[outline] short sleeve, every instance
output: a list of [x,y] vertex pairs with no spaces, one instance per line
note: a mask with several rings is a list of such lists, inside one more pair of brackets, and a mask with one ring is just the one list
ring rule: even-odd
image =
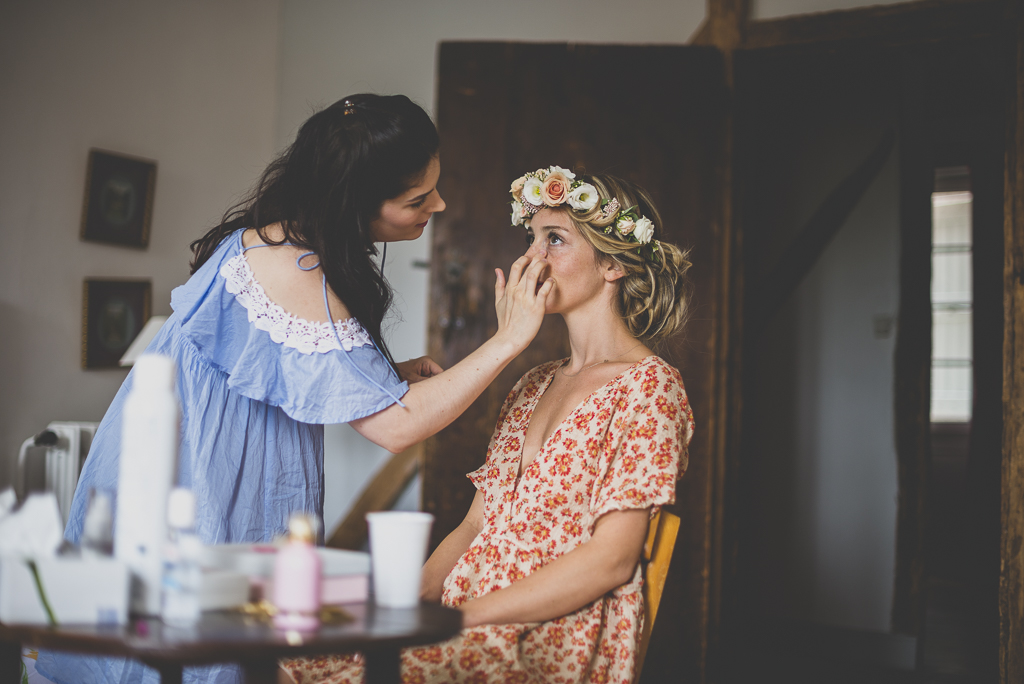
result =
[[606,439],[604,472],[594,491],[591,508],[594,521],[609,511],[660,507],[675,502],[675,482],[684,473],[688,463],[688,445],[694,429],[692,414],[681,379],[677,370],[659,359],[654,363],[639,367],[623,383]]

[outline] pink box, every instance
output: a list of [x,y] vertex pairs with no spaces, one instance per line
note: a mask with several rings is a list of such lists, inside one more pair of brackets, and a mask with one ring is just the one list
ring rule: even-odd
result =
[[[317,551],[323,562],[323,573],[321,591],[323,604],[328,605],[362,602],[368,600],[369,592],[370,560],[369,554],[351,551],[318,547]],[[232,570],[248,575],[254,600],[272,595],[273,568],[278,546],[271,544],[230,544],[204,547],[203,562],[204,567]]]

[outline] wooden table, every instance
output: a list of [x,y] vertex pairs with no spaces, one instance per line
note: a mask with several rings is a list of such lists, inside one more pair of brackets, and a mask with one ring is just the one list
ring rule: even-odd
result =
[[136,619],[127,626],[65,625],[53,628],[40,626],[0,625],[0,682],[18,682],[20,677],[22,647],[66,651],[97,655],[123,655],[143,662],[161,672],[161,684],[181,684],[183,666],[235,662],[243,668],[246,684],[277,684],[278,659],[283,657],[360,652],[364,654],[367,684],[391,684],[400,682],[399,650],[403,647],[430,644],[450,638],[460,631],[462,622],[460,611],[435,604],[424,604],[414,609],[386,609],[368,603],[343,606],[356,619],[344,624],[321,626],[320,630],[311,634],[288,633],[277,630],[271,625],[233,612],[206,613],[196,626],[184,629],[166,626],[158,619]]

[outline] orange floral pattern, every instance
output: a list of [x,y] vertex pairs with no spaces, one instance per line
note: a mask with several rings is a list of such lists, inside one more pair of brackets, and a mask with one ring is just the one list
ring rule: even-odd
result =
[[[674,500],[676,479],[685,471],[694,421],[678,371],[655,355],[642,360],[585,399],[562,421],[516,483],[523,441],[536,403],[564,361],[543,364],[522,377],[503,405],[484,466],[468,475],[485,499],[484,528],[446,578],[442,602],[452,607],[509,585],[589,540],[598,519],[609,511],[659,507]],[[434,646],[407,649],[402,652],[402,680],[408,684],[434,682],[608,683],[631,684],[634,675],[634,659],[643,621],[642,576],[639,566],[631,581],[577,611],[546,623],[488,625],[464,630],[458,637]],[[285,666],[299,684],[341,684],[362,681],[362,665],[353,657],[326,657],[286,661]]]

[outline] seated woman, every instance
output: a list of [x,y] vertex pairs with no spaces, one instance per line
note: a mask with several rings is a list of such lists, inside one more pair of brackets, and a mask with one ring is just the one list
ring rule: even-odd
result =
[[[469,475],[478,490],[467,517],[434,552],[423,569],[422,598],[461,608],[465,627],[458,637],[435,646],[404,650],[402,664],[404,682],[631,682],[643,615],[639,559],[651,515],[662,505],[674,502],[675,484],[687,465],[687,447],[694,425],[679,372],[650,350],[681,329],[687,308],[686,255],[674,246],[654,239],[662,223],[647,193],[635,185],[607,175],[576,177],[558,166],[528,174],[513,183],[513,225],[525,224],[529,237],[528,257],[546,259],[554,286],[546,301],[547,313],[561,313],[568,327],[571,357],[534,368],[516,384],[501,409],[484,466]],[[327,657],[283,662],[284,669],[298,684],[356,682],[363,678],[358,658]]]

